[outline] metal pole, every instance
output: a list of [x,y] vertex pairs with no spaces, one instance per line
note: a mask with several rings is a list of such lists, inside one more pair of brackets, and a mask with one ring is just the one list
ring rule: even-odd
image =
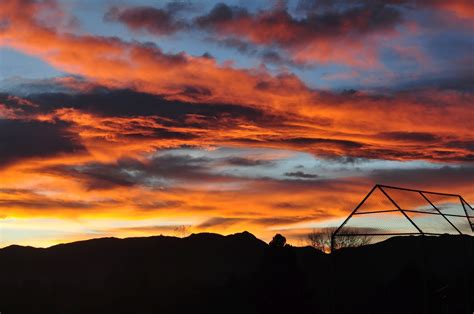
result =
[[331,236],[331,253],[333,252],[334,246],[334,238],[335,236],[340,230],[354,214],[364,203],[368,198],[374,191],[378,186],[379,185],[375,185],[370,191],[364,198],[356,207],[351,213],[343,222],[334,232]]
[[437,210],[439,214],[441,214],[446,221],[448,221],[448,222],[459,234],[463,234],[462,233],[449,219],[445,216],[444,215],[432,202],[421,192],[418,193],[433,207],[433,208]]
[[[467,206],[470,207],[471,211],[473,208],[460,196],[459,196],[462,206],[466,215],[466,217],[468,221],[472,231],[474,232],[474,226],[472,222],[471,221],[470,216],[467,211]],[[466,207],[465,205],[466,203]]]
[[400,211],[412,224],[423,236],[424,234],[424,233],[410,218],[399,206],[384,190],[381,186],[380,189],[385,195]]
[[430,194],[441,195],[447,196],[460,197],[460,195],[456,194],[445,193],[435,192],[420,190],[405,188],[392,186],[386,185],[378,185],[381,187],[385,187],[385,188],[401,190],[405,191],[416,192],[421,192]]

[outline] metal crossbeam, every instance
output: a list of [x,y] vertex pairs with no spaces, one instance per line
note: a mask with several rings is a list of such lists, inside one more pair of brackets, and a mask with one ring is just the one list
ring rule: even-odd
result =
[[[429,235],[438,236],[443,234],[441,229],[439,233],[435,232],[425,232],[406,214],[409,213],[425,214],[442,216],[451,227],[459,234],[463,234],[461,231],[448,217],[466,218],[472,231],[474,232],[474,216],[470,216],[470,211],[474,211],[471,205],[464,200],[461,195],[456,194],[444,193],[420,190],[386,185],[376,184],[356,207],[343,222],[334,232],[331,236],[331,250],[334,250],[334,245],[335,237],[340,236],[394,236],[417,235]],[[419,232],[398,233],[400,232],[378,233],[362,233],[365,228],[360,228],[361,233],[345,233],[342,229],[354,215],[366,215],[382,213],[390,213],[393,212],[400,212],[411,224]],[[415,209],[403,209],[390,195],[390,190],[397,190],[416,193],[422,196],[425,201],[435,210],[433,211],[423,211]],[[373,211],[358,212],[362,205],[366,202],[376,189],[379,189],[386,198],[393,204],[396,209]],[[437,195],[453,197],[459,199],[465,215],[445,213],[430,200],[430,195]]]

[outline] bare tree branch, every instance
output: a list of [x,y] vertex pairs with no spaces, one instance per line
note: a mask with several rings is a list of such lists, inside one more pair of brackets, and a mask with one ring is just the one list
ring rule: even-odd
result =
[[[338,235],[334,237],[333,249],[337,250],[337,249],[349,247],[357,247],[369,244],[373,238],[366,235],[361,235],[359,230],[355,229],[346,228],[344,231],[344,235]],[[331,240],[337,228],[324,228],[322,229],[313,229],[313,231],[306,236],[306,240],[309,245],[317,249],[327,253],[331,253]]]

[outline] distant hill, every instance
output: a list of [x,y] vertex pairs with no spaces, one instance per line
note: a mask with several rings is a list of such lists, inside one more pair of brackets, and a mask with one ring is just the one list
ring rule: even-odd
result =
[[46,249],[12,246],[0,250],[0,313],[7,314],[43,313],[47,314],[124,313],[207,313],[280,313],[284,314],[321,313],[473,313],[474,287],[474,238],[467,236],[416,237],[398,237],[364,247],[340,250],[329,256],[309,247],[276,247],[268,245],[247,232],[227,236],[205,233],[182,238],[160,236],[122,239],[104,238],[58,245]]

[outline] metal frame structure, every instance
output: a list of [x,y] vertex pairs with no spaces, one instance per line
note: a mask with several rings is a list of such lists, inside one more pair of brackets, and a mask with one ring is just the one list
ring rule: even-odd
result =
[[[387,236],[426,235],[433,235],[438,236],[444,233],[434,233],[424,232],[406,213],[416,213],[421,214],[442,216],[458,234],[463,234],[448,217],[466,218],[467,220],[472,232],[474,232],[474,210],[461,195],[455,194],[443,193],[412,189],[385,185],[376,184],[331,236],[331,252],[334,248],[334,239],[338,236]],[[366,215],[384,213],[388,213],[390,212],[400,212],[418,232],[400,233],[367,233],[347,234],[341,233],[341,230],[354,215]],[[401,191],[418,193],[435,211],[431,212],[414,210],[403,208],[390,196],[385,189],[391,189]],[[433,203],[426,194],[453,197],[458,198],[465,215],[460,215],[444,213],[437,207]],[[357,212],[361,207],[377,189],[381,191],[384,196],[393,204],[396,209],[390,210],[371,211]],[[471,211],[472,215],[468,214],[468,209]]]

